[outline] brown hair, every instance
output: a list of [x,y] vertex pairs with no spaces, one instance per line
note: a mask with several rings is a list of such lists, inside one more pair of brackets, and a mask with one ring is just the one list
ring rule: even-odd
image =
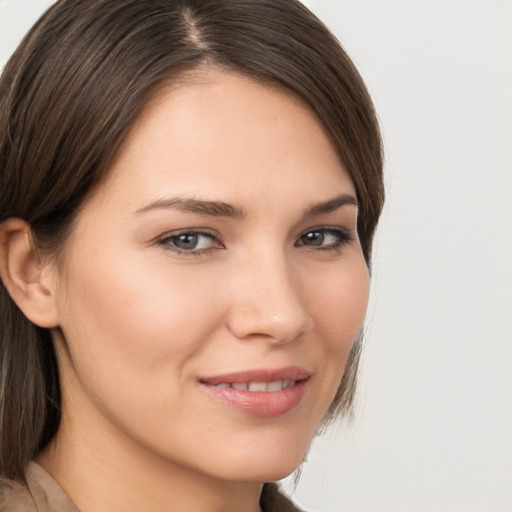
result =
[[[61,0],[55,3],[30,30],[7,64],[0,81],[0,222],[15,216],[29,222],[39,249],[55,252],[63,246],[81,204],[108,171],[112,161],[132,124],[157,89],[206,63],[250,77],[257,81],[277,84],[298,95],[318,115],[354,182],[360,206],[358,230],[365,259],[370,264],[372,240],[383,203],[381,140],[372,102],[354,65],[325,26],[297,0]],[[28,322],[0,283],[0,475],[14,479],[29,461],[49,442],[58,429],[60,414],[60,393],[57,364],[49,331]],[[353,400],[361,342],[357,339],[330,414],[348,411]]]

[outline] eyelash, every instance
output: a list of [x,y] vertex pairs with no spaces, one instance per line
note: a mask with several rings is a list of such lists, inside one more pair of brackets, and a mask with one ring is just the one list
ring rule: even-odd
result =
[[221,247],[212,247],[200,249],[195,249],[185,250],[174,245],[174,244],[180,237],[187,236],[191,236],[208,238],[212,242],[216,241],[217,245],[222,245],[223,241],[219,235],[208,231],[190,229],[176,232],[165,236],[157,241],[157,244],[164,246],[166,250],[172,251],[179,255],[184,255],[201,256],[209,253],[213,250],[223,248]]
[[[314,250],[333,251],[337,251],[343,246],[353,241],[355,236],[349,231],[340,227],[323,227],[321,226],[312,228],[300,235],[294,245],[297,246],[305,246]],[[303,243],[302,240],[309,235],[314,235],[319,234],[323,236],[331,236],[335,238],[335,242],[325,245],[308,245]]]
[[[165,247],[166,250],[172,251],[179,255],[196,256],[202,256],[209,253],[214,250],[223,248],[223,241],[219,235],[208,231],[191,229],[174,232],[157,240],[157,244]],[[341,247],[353,241],[355,236],[346,229],[339,227],[328,227],[320,226],[309,229],[300,235],[294,244],[297,247],[306,247],[312,250],[319,251],[339,251]],[[185,236],[194,237],[202,237],[207,238],[212,242],[216,242],[217,246],[208,247],[199,249],[193,249],[187,250],[176,246],[175,244],[180,238]],[[306,237],[311,235],[331,236],[335,238],[335,241],[326,245],[317,245],[304,243]]]

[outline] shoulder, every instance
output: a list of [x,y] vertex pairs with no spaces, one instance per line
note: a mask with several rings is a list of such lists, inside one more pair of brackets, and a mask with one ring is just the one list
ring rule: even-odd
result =
[[30,462],[25,471],[24,478],[16,481],[12,481],[4,479],[0,479],[0,512],[78,512],[78,510],[61,488],[45,470],[35,462]]
[[21,481],[13,481],[4,479],[0,479],[0,512],[39,512],[31,494],[25,482]]

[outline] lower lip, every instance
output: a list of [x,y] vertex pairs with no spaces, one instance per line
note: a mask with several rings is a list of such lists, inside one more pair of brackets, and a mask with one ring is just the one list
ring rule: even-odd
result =
[[291,411],[299,405],[304,395],[308,379],[305,379],[297,382],[292,386],[280,391],[256,392],[245,390],[239,390],[231,388],[223,388],[212,385],[201,383],[202,388],[208,392],[213,397],[242,412],[252,416],[267,418],[279,416]]

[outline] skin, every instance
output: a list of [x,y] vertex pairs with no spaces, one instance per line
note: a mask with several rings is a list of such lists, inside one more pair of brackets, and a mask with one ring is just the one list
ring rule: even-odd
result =
[[[363,323],[368,300],[369,278],[356,230],[357,206],[345,203],[332,211],[303,217],[315,205],[342,195],[355,196],[354,186],[315,115],[293,95],[233,74],[210,71],[195,77],[191,82],[163,90],[153,99],[133,128],[104,183],[87,199],[62,255],[66,265],[44,269],[46,300],[52,300],[54,337],[62,377],[62,423],[57,437],[36,460],[54,476],[82,512],[153,510],[186,512],[257,511],[262,482],[283,478],[298,466],[340,383],[351,346]],[[200,387],[199,378],[258,368],[277,368],[300,365],[311,373],[301,403],[284,414],[268,418],[255,417],[214,398]],[[174,207],[157,207],[154,202],[177,197],[230,204],[239,216],[201,214]],[[175,234],[201,229],[209,234],[200,236],[198,250],[177,250]],[[347,241],[338,232],[351,235]]]

